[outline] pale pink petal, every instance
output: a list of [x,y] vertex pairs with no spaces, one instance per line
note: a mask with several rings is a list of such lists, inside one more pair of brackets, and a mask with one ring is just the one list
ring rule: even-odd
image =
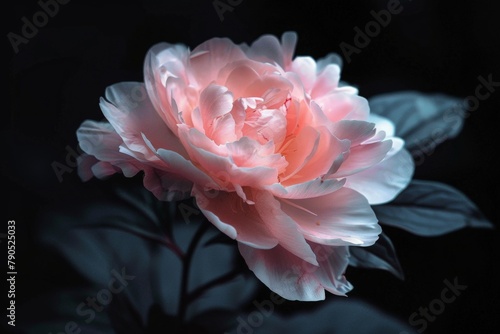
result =
[[274,143],[278,146],[282,144],[286,135],[286,119],[284,114],[278,110],[274,110],[264,109],[266,110],[253,111],[246,119],[244,125],[242,128],[242,134],[256,140],[261,144],[265,144],[270,141]]
[[229,74],[224,73],[220,73],[218,82],[220,82],[223,80],[220,76],[224,76],[228,77],[225,79],[224,86],[228,87],[234,95],[235,99],[242,97],[245,97],[244,93],[249,85],[254,82],[259,80],[259,75],[254,68],[252,68],[249,64],[245,62],[241,64],[238,62],[231,67],[225,68],[223,72],[229,72]]
[[80,127],[77,132],[77,136],[80,146],[88,155],[79,159],[79,174],[84,180],[88,180],[91,174],[99,178],[104,178],[121,171],[126,177],[131,177],[135,175],[140,171],[144,171],[144,186],[154,194],[159,200],[179,200],[187,197],[192,188],[192,182],[178,175],[157,169],[163,163],[153,162],[142,162],[133,157],[134,151],[130,154],[122,153],[124,150],[122,138],[117,134],[109,123],[101,123],[90,121],[85,121]]
[[406,188],[412,178],[414,170],[414,165],[412,157],[403,147],[404,144],[400,138],[392,138],[394,144],[387,156],[383,161],[364,171],[348,176],[346,186],[357,191],[367,198],[371,205],[382,204],[390,201],[396,197],[402,190]]
[[306,165],[311,158],[313,157],[317,150],[321,139],[319,131],[309,126],[305,126],[296,138],[289,139],[280,150],[280,153],[287,159],[288,165],[281,179],[282,182],[290,178],[300,171],[302,167]]
[[211,129],[207,133],[216,144],[221,145],[233,142],[237,140],[236,128],[236,124],[233,117],[229,112],[223,116],[214,119],[211,125]]
[[344,119],[361,120],[367,120],[369,113],[369,106],[366,99],[357,95],[340,92],[337,89],[336,92],[316,99],[315,100],[328,118],[333,122],[339,121]]
[[148,95],[156,111],[173,133],[176,131],[176,126],[179,122],[176,114],[172,109],[172,98],[166,88],[167,82],[169,78],[182,80],[185,82],[189,81],[187,70],[185,68],[189,53],[187,48],[183,45],[173,45],[166,43],[160,43],[151,48],[146,56],[144,64],[144,80]]
[[241,186],[247,186],[258,187],[271,184],[276,183],[278,179],[278,169],[266,166],[246,167],[238,167],[231,159],[228,153],[226,146],[218,146],[196,130],[179,127],[179,132],[180,138],[187,150],[193,162],[213,178],[220,181],[218,182],[224,189],[231,190],[235,189],[231,184],[237,184]]
[[193,55],[190,59],[190,64],[189,71],[195,79],[198,87],[205,87],[218,77],[219,71],[225,66],[230,63],[245,59],[247,58],[243,51],[229,39],[225,38],[213,38],[196,47],[192,52]]
[[372,113],[370,113],[370,114],[367,121],[370,122],[375,123],[375,128],[376,126],[377,131],[384,131],[387,137],[393,137],[395,134],[395,127],[394,123],[390,120],[382,116]]
[[312,57],[296,57],[293,61],[289,70],[299,76],[300,79],[306,91],[309,92],[312,90],[315,83],[316,77],[316,63]]
[[374,136],[376,132],[374,124],[365,121],[351,120],[342,120],[335,123],[329,128],[332,134],[334,134],[337,138],[342,139],[348,139],[352,147],[359,144]]
[[279,154],[273,152],[275,151],[273,142],[268,142],[264,145],[261,145],[256,141],[248,137],[244,137],[232,143],[226,145],[230,156],[233,162],[240,167],[249,167],[266,166],[275,168],[279,171],[284,169],[287,164],[286,159]]
[[[218,145],[212,140],[204,134],[196,129],[190,128],[184,125],[179,125],[178,128],[179,138],[183,145],[183,146],[188,153],[190,152],[192,146],[208,151],[221,156],[229,156],[225,145]],[[192,145],[188,145],[189,142]]]
[[309,274],[311,264],[295,256],[280,246],[267,250],[256,249],[248,246],[242,243],[238,243],[239,250],[250,270],[252,270],[258,279],[264,283],[270,290],[289,300],[310,301],[325,300],[325,291],[319,280],[313,275]]
[[233,109],[233,97],[226,87],[212,84],[202,91],[200,96],[199,107],[205,131],[210,138],[214,130],[214,120],[227,114]]
[[278,240],[280,246],[296,256],[314,265],[318,264],[316,260],[315,255],[299,230],[297,223],[294,221],[281,210],[280,206],[280,202],[276,200],[272,194],[266,191],[258,191],[254,193],[255,208],[264,222],[272,233]]
[[297,38],[296,34],[288,32],[283,35],[282,39],[283,47],[275,36],[267,35],[262,36],[254,42],[246,52],[249,58],[259,61],[266,62],[272,62],[277,64],[284,68],[291,62],[292,56],[294,51]]
[[352,289],[352,285],[343,277],[348,263],[349,252],[347,247],[328,247],[311,243],[311,247],[318,258],[319,266],[315,266],[295,256],[280,246],[269,249],[255,249],[239,243],[239,250],[249,267],[260,280],[271,290],[288,300],[311,301],[325,300],[325,290],[337,295],[343,296]]
[[128,159],[130,158],[119,153],[119,146],[123,143],[123,139],[119,136],[111,125],[106,122],[98,122],[86,120],[80,126],[76,133],[80,148],[88,154],[94,156],[99,160],[106,161],[112,161],[120,159]]
[[345,187],[324,196],[307,199],[292,199],[280,200],[282,209],[285,213],[298,223],[306,239],[321,244],[338,246],[347,245],[368,246],[372,244],[377,240],[381,230],[377,219],[366,198],[354,190]]
[[316,178],[316,179],[302,183],[296,184],[289,186],[284,186],[280,183],[274,184],[265,188],[277,197],[284,198],[298,199],[319,197],[326,195],[339,189],[344,185],[346,180],[344,179],[339,180],[335,179],[328,179]]
[[292,61],[294,54],[297,41],[297,34],[294,32],[285,32],[282,36],[281,41],[283,53],[283,66],[281,66],[285,69],[288,68]]
[[284,104],[288,95],[294,88],[292,83],[287,78],[275,73],[269,73],[263,76],[260,76],[258,80],[251,82],[246,88],[243,93],[245,97],[260,97],[264,99],[263,103],[266,107],[261,109],[278,109]]
[[322,58],[318,59],[317,64],[318,69],[319,71],[323,71],[328,65],[333,65],[338,66],[339,70],[341,70],[343,65],[342,57],[339,54],[335,53],[329,53],[328,55]]
[[192,118],[192,111],[198,106],[199,98],[199,92],[180,78],[170,76],[167,79],[163,90],[165,93],[165,104],[164,109],[169,111],[169,123],[174,127],[172,131],[175,133],[175,125],[183,123],[193,127],[194,122]]
[[[340,67],[336,64],[330,64],[325,67],[317,77],[311,90],[311,98],[315,99],[333,92],[338,86],[340,75]],[[317,64],[317,70],[319,70],[319,64]]]
[[319,263],[319,267],[314,271],[312,266],[310,271],[312,271],[311,275],[314,275],[321,283],[325,290],[326,290],[333,294],[341,296],[345,296],[347,292],[351,291],[353,287],[347,280],[344,274],[349,264],[349,246],[327,246],[310,242],[312,248],[315,253]]
[[275,168],[264,166],[260,166],[256,167],[242,167],[234,168],[231,172],[231,179],[233,183],[256,188],[257,189],[261,189],[268,185],[278,182],[278,170]]
[[104,179],[120,171],[119,168],[118,168],[107,162],[100,161],[91,167],[91,168],[93,175],[99,179]]
[[311,125],[316,126],[314,127],[320,126],[324,126],[330,129],[334,123],[328,119],[328,118],[318,104],[313,100],[312,100],[310,104],[310,109],[312,117],[312,120]]
[[261,218],[254,206],[246,203],[234,192],[217,192],[214,194],[198,186],[193,188],[193,196],[195,196],[198,206],[208,220],[214,224],[217,228],[230,237],[253,248],[259,248],[268,249],[278,245],[278,240],[273,235],[268,226]]
[[166,171],[179,175],[186,179],[191,181],[196,184],[205,186],[206,185],[214,183],[212,179],[205,173],[195,166],[194,166],[192,162],[186,159],[180,155],[176,152],[162,149],[160,148],[157,152],[158,157],[163,161],[165,165],[164,167]]
[[304,161],[304,165],[300,169],[289,181],[285,182],[287,184],[293,181],[295,183],[301,183],[309,181],[318,177],[328,176],[331,172],[331,168],[336,168],[335,163],[339,158],[342,162],[344,158],[344,153],[347,149],[349,143],[345,140],[340,140],[333,136],[326,127],[322,126],[315,129],[320,133],[317,148],[312,157]]
[[141,133],[145,133],[154,146],[176,151],[180,154],[187,155],[179,140],[166,125],[156,112],[147,95],[143,83],[130,83],[121,83],[110,86],[106,90],[105,99],[101,99],[100,107],[103,113],[118,134],[122,137],[123,141],[129,149],[142,154],[146,158],[150,158],[154,159],[154,155],[146,146],[142,138]]
[[332,175],[335,177],[343,177],[357,173],[358,173],[371,167],[383,160],[393,145],[391,140],[385,140],[385,141],[360,145],[351,148],[348,156],[337,171]]
[[193,109],[191,113],[191,120],[193,124],[193,128],[205,135],[205,130],[203,125],[203,121],[199,107],[197,107]]

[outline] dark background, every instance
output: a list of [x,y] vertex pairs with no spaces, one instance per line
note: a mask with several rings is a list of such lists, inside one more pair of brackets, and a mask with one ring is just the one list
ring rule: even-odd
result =
[[[60,6],[57,14],[15,53],[7,37],[9,31],[20,35],[24,16],[30,20],[40,8],[36,1],[20,1],[5,3],[2,10],[4,59],[6,70],[2,141],[4,145],[2,170],[3,188],[7,198],[3,211],[6,219],[16,219],[17,226],[18,272],[31,274],[20,275],[18,302],[29,300],[40,284],[34,271],[32,246],[37,238],[34,225],[47,207],[55,208],[67,197],[77,197],[82,187],[71,164],[67,162],[68,150],[77,150],[75,131],[84,119],[103,119],[97,101],[108,85],[121,81],[142,81],[143,59],[148,49],[157,42],[182,43],[192,48],[211,37],[228,37],[237,43],[250,43],[263,34],[281,35],[285,30],[298,32],[297,54],[319,58],[331,52],[341,53],[339,45],[344,42],[354,45],[355,27],[364,28],[365,24],[373,19],[369,11],[386,9],[387,1],[319,1],[277,2],[244,0],[230,11],[225,12],[221,21],[211,1],[85,1],[74,0]],[[444,93],[462,98],[474,94],[480,76],[492,75],[494,81],[500,81],[500,24],[498,6],[494,1],[413,1],[401,1],[403,9],[359,54],[351,54],[352,61],[344,64],[342,79],[359,87],[361,95],[368,98],[377,94],[405,90]],[[428,326],[427,333],[490,333],[499,326],[498,231],[466,229],[435,238],[421,238],[395,229],[385,228],[396,247],[406,278],[403,283],[384,271],[349,269],[347,275],[355,287],[350,295],[367,301],[405,321],[414,312],[440,296],[444,279],[453,280],[456,276],[459,282],[468,286],[465,292]],[[415,178],[440,181],[453,186],[465,193],[494,224],[498,226],[499,177],[495,159],[498,154],[499,89],[470,114],[459,137],[442,144],[417,166]],[[60,183],[53,169],[54,160],[69,167]],[[287,303],[282,310],[289,311],[300,309],[299,303]],[[30,316],[18,314],[19,321]]]

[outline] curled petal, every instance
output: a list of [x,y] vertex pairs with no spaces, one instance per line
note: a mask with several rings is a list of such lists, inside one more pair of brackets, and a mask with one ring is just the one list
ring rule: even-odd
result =
[[225,38],[213,38],[199,45],[191,52],[191,56],[189,60],[189,71],[192,75],[197,86],[200,87],[206,87],[217,77],[220,70],[225,66],[230,63],[245,59],[247,58],[243,51],[229,39]]
[[333,175],[336,177],[342,177],[355,174],[367,169],[375,165],[384,159],[392,146],[392,140],[387,140],[382,142],[370,143],[356,146],[351,149],[348,156],[337,171]]
[[354,190],[347,188],[343,188],[324,196],[306,199],[280,199],[282,210],[298,224],[306,239],[313,242],[326,245],[339,246],[347,245],[368,246],[372,244],[377,240],[381,230],[377,219],[366,198]]
[[385,159],[379,163],[368,169],[347,177],[346,187],[353,189],[357,191],[367,198],[370,204],[380,204],[388,202],[395,198],[401,191],[407,187],[412,178],[414,170],[414,165],[412,157],[407,150],[403,148],[404,142],[398,138],[393,138],[394,145],[388,153]]
[[185,155],[185,150],[177,138],[161,119],[148,98],[144,84],[132,82],[125,82],[112,85],[106,89],[105,99],[101,99],[100,105],[104,115],[116,131],[122,138],[125,145],[131,150],[140,153],[147,158],[152,159],[154,154],[147,147],[140,133],[145,133],[154,146],[172,150]]
[[318,197],[329,194],[341,188],[345,183],[345,179],[340,180],[334,179],[328,179],[316,178],[316,179],[302,183],[289,186],[284,186],[278,183],[265,188],[268,190],[274,195],[281,198],[287,198],[296,199],[311,198]]
[[297,38],[296,34],[292,32],[283,33],[282,44],[280,42],[275,36],[269,35],[265,35],[256,40],[246,52],[246,54],[251,58],[260,61],[270,61],[279,65],[283,68],[285,68],[291,63]]
[[344,120],[367,120],[370,112],[368,101],[364,98],[349,92],[343,92],[338,90],[333,93],[316,99],[315,100],[328,118],[333,122]]
[[200,209],[210,222],[211,222],[220,230],[231,238],[251,247],[267,249],[274,247],[278,244],[278,239],[274,237],[267,224],[261,218],[255,207],[244,202],[236,193],[224,192],[210,192],[206,191],[199,186],[193,188],[193,194]]
[[327,247],[311,243],[311,247],[319,260],[319,266],[315,266],[295,256],[280,246],[267,250],[255,249],[239,243],[239,250],[249,267],[262,282],[270,289],[284,298],[289,300],[310,301],[316,301],[325,299],[325,289],[332,293],[343,296],[352,289],[352,285],[344,278],[344,272],[348,264],[348,247]]
[[255,192],[254,198],[255,202],[255,208],[274,236],[278,239],[281,246],[292,254],[314,265],[318,264],[316,260],[315,255],[306,241],[304,237],[300,232],[297,223],[294,221],[281,210],[280,204],[271,193],[264,191]]

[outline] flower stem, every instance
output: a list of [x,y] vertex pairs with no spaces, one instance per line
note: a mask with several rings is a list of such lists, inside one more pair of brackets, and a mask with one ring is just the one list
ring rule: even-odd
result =
[[179,318],[182,324],[184,322],[189,302],[188,285],[191,264],[195,250],[200,241],[204,234],[208,229],[210,225],[206,223],[202,222],[199,228],[195,234],[183,259],[183,269],[181,286],[180,295]]

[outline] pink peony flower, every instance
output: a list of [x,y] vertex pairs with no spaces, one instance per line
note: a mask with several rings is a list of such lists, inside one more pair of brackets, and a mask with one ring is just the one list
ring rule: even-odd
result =
[[108,88],[100,106],[109,123],[84,121],[77,133],[81,147],[89,155],[82,157],[79,172],[84,181],[93,176],[100,178],[119,172],[130,178],[141,170],[144,174],[144,186],[162,200],[173,200],[193,196],[204,215],[221,231],[238,242],[239,251],[254,274],[273,291],[290,300],[320,300],[325,298],[325,290],[337,295],[344,295],[353,288],[344,275],[348,262],[349,246],[370,246],[376,242],[382,230],[370,205],[388,202],[407,186],[413,174],[413,163],[400,138],[394,137],[394,125],[388,120],[370,113],[367,100],[357,95],[357,89],[339,83],[340,71],[338,57],[332,54],[317,62],[309,57],[293,57],[297,36],[293,33],[284,33],[281,42],[273,36],[263,36],[251,45],[236,45],[228,39],[213,38],[192,50],[182,45],[158,44],[147,53],[144,67],[145,83],[119,83]]

